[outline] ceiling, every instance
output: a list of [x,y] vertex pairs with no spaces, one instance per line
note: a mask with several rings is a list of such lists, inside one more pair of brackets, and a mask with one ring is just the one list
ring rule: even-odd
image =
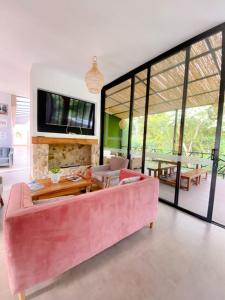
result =
[[22,0],[18,1],[12,0],[0,0],[0,90],[22,96],[29,96],[29,75],[32,64],[39,64],[52,66],[74,75],[79,78],[84,78],[85,72],[89,69],[92,56],[97,54],[100,68],[104,74],[106,84],[110,81],[191,37],[225,21],[225,0],[188,0],[175,0],[171,1],[165,0],[141,0],[137,1],[125,0],[94,0],[84,0],[80,1],[70,0]]

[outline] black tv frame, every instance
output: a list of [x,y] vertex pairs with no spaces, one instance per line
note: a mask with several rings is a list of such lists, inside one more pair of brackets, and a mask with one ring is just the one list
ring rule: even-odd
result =
[[[89,135],[95,135],[95,103],[77,98],[67,96],[50,91],[45,90],[41,89],[37,89],[37,128],[38,132],[46,132],[57,133],[68,134]],[[91,103],[93,108],[93,127],[91,128],[75,127],[63,125],[58,125],[46,124],[45,116],[46,114],[46,102],[45,97],[43,97],[42,93],[51,93],[62,97],[65,99],[72,99],[81,101],[87,103]]]

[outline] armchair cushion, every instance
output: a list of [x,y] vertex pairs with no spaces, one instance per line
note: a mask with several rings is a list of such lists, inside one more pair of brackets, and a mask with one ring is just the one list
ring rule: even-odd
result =
[[109,165],[102,165],[98,166],[93,166],[92,169],[92,173],[94,173],[106,171],[110,170]]
[[118,157],[114,156],[116,157],[111,157],[110,162],[110,170],[112,171],[116,170],[120,170],[128,167],[129,160],[125,158],[121,157]]
[[9,162],[9,158],[5,157],[0,157],[0,164],[8,164]]
[[92,177],[95,179],[96,179],[101,182],[105,182],[108,177],[114,176],[118,176],[119,179],[119,176],[120,170],[113,171],[107,170],[109,171],[103,171],[95,172]]

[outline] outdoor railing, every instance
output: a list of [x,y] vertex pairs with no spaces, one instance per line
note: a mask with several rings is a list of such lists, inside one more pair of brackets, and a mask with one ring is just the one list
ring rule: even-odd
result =
[[[211,161],[211,152],[197,151],[191,151],[189,152],[183,152],[182,158],[183,157],[187,157],[192,158],[190,157],[196,158],[200,158],[199,165],[202,167],[206,167],[212,165],[212,163],[207,163],[207,160]],[[176,156],[178,156],[178,152],[169,150],[161,149],[153,148],[155,149],[146,149],[146,160],[152,160],[150,159],[152,158],[148,159],[148,153],[150,158],[152,154],[167,155],[171,157]],[[224,179],[225,177],[225,154],[221,153],[218,160],[218,164],[217,175],[222,175]],[[116,153],[123,156],[125,155],[126,157],[127,150],[126,146],[122,148],[124,149],[108,149],[112,154]],[[131,157],[134,156],[142,156],[142,148],[134,148],[134,146],[131,150]],[[191,162],[187,163],[188,162],[184,162],[186,168],[193,169],[193,164],[197,164],[195,158],[195,162],[194,162],[191,167]]]

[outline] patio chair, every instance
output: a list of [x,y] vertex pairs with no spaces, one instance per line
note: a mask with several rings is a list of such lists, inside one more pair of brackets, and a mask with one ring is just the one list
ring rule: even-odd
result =
[[131,157],[130,165],[130,169],[135,170],[141,170],[142,168],[142,157],[133,157],[132,159]]
[[[95,183],[96,182],[101,188],[105,188],[110,186],[108,185],[114,185],[118,183],[119,181],[119,176],[120,170],[128,167],[129,160],[125,158],[121,157],[118,157],[114,156],[116,157],[111,157],[110,161],[108,165],[103,165],[92,167],[92,177]],[[113,180],[110,179],[114,178],[113,179]]]

